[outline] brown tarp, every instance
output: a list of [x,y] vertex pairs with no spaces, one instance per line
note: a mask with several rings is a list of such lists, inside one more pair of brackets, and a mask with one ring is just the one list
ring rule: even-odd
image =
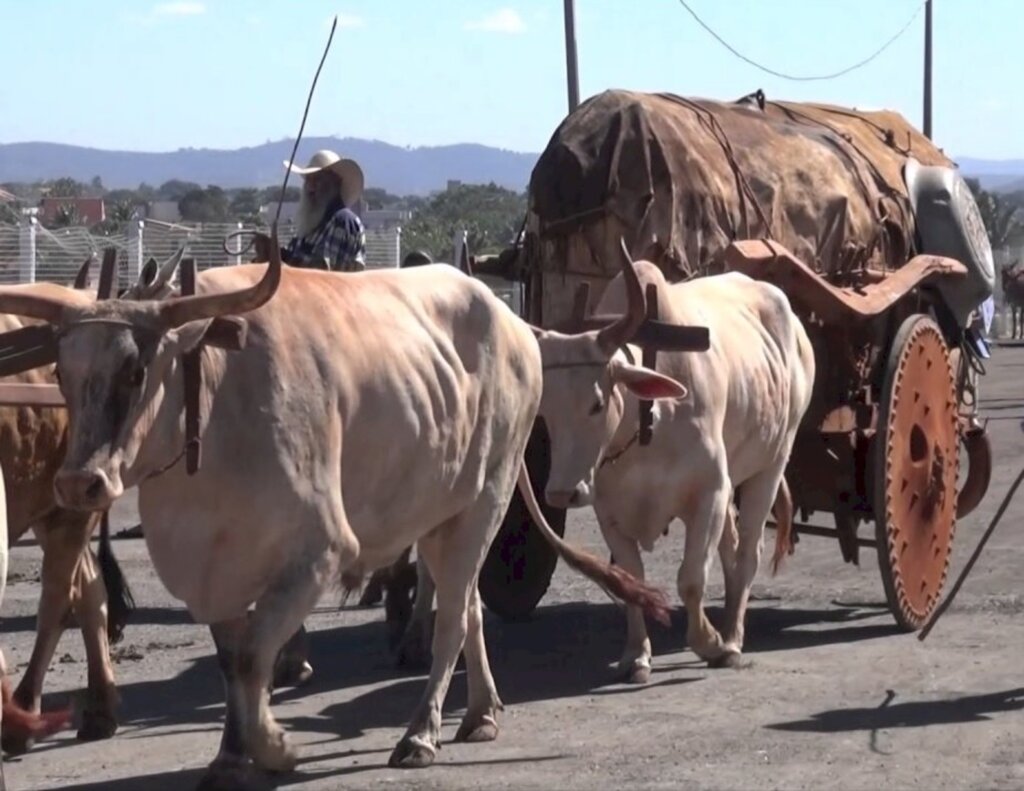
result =
[[819,104],[766,101],[760,92],[731,103],[671,95],[609,90],[586,101],[557,128],[531,176],[526,266],[575,275],[613,275],[618,267],[618,240],[621,233],[636,255],[658,261],[672,279],[718,271],[724,249],[735,239],[772,238],[838,285],[848,274],[861,268],[896,269],[916,252],[913,219],[901,171],[908,155],[925,165],[952,165],[948,158],[897,112],[870,112]]

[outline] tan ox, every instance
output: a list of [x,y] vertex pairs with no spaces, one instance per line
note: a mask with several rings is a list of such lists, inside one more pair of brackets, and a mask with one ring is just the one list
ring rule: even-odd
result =
[[[117,730],[116,710],[118,698],[108,645],[118,642],[132,606],[131,595],[109,546],[109,530],[106,525],[97,557],[89,548],[89,541],[101,519],[100,514],[61,509],[55,501],[53,482],[66,448],[67,413],[61,408],[0,407],[0,459],[7,485],[7,540],[13,547],[31,528],[42,550],[41,593],[37,615],[35,644],[26,671],[13,694],[4,672],[3,699],[7,715],[2,741],[4,751],[15,754],[25,752],[36,740],[66,725],[69,712],[54,712],[40,716],[44,680],[69,616],[74,615],[82,632],[88,667],[88,683],[78,735],[83,740],[110,738]],[[179,251],[161,265],[151,258],[143,268],[138,282],[123,296],[136,299],[163,296],[183,251]],[[9,377],[6,381],[41,384],[56,382],[52,365]],[[0,315],[0,332],[6,332],[39,322],[10,315]],[[80,271],[77,286],[85,287],[89,262]]]
[[[530,330],[486,286],[447,266],[347,274],[281,267],[274,238],[270,266],[248,265],[208,270],[197,281],[198,295],[157,301],[94,300],[76,291],[47,285],[0,287],[0,309],[49,321],[60,330],[58,369],[70,416],[70,446],[54,486],[63,505],[85,510],[106,509],[128,487],[137,485],[145,540],[159,578],[198,622],[210,624],[225,682],[227,710],[221,748],[200,786],[252,788],[263,783],[254,766],[282,772],[294,768],[297,756],[270,711],[267,692],[276,653],[326,590],[340,579],[347,584],[394,561],[414,542],[432,571],[438,600],[431,670],[425,692],[389,762],[397,766],[431,764],[440,740],[441,710],[457,657],[465,650],[469,705],[455,739],[493,740],[501,704],[487,663],[476,578],[518,478],[530,486],[521,462],[542,393],[541,355]],[[189,477],[179,460],[184,449],[180,355],[199,343],[213,317],[249,312],[248,344],[234,353],[208,347],[202,352],[203,456],[199,473]],[[549,529],[545,532],[562,557],[614,593],[663,619],[668,615],[663,598],[625,573],[568,546]]]
[[[813,352],[804,329],[784,294],[774,286],[734,273],[669,285],[658,268],[644,260],[633,266],[626,257],[622,273],[610,283],[597,309],[600,314],[625,314],[627,322],[578,334],[537,331],[546,374],[541,412],[551,435],[551,469],[545,497],[555,507],[579,507],[592,504],[614,561],[639,578],[644,577],[640,548],[649,551],[677,517],[685,523],[685,549],[678,575],[678,589],[688,613],[687,641],[693,651],[713,665],[734,665],[743,647],[745,614],[751,583],[759,564],[765,522],[780,487],[799,424],[808,407],[815,374]],[[640,350],[627,344],[644,319],[646,285],[657,285],[659,317],[665,322],[709,327],[711,350],[699,353],[676,352],[660,354],[657,372],[635,364]],[[640,610],[629,608],[627,640],[620,667],[636,684],[648,681],[652,651]],[[704,616],[703,597],[715,546],[720,546],[726,585],[726,624],[722,636]],[[638,398],[654,400],[655,420],[650,444],[638,445]],[[738,492],[738,547],[730,507]]]

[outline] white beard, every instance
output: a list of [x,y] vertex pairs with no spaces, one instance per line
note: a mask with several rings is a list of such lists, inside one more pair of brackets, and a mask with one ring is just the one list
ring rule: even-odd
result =
[[331,194],[331,190],[320,190],[311,196],[304,188],[300,195],[299,204],[295,216],[296,232],[299,237],[305,237],[319,225],[329,205],[335,196]]

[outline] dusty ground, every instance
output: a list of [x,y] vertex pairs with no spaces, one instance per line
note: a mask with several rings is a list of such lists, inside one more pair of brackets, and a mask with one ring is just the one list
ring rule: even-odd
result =
[[[309,688],[275,694],[275,712],[303,749],[299,771],[280,780],[281,787],[320,789],[380,787],[469,788],[908,789],[1024,788],[1024,626],[1020,620],[1024,547],[1020,534],[1024,495],[1011,509],[952,609],[924,644],[896,630],[886,608],[874,551],[863,549],[860,568],[843,564],[835,540],[806,536],[778,578],[760,573],[748,625],[746,669],[709,671],[684,646],[681,614],[671,630],[654,630],[656,658],[652,684],[642,689],[611,683],[608,664],[617,657],[623,637],[623,617],[598,590],[560,566],[550,591],[531,622],[509,626],[488,615],[486,636],[496,680],[506,705],[498,742],[444,746],[434,767],[411,773],[386,768],[386,760],[423,688],[424,676],[402,676],[391,669],[380,608],[340,611],[326,599],[309,619],[316,674]],[[191,788],[217,749],[223,706],[209,636],[167,595],[153,573],[140,540],[122,540],[114,544],[141,606],[115,654],[123,699],[123,728],[111,742],[82,744],[65,734],[6,764],[11,789],[88,789],[158,791]],[[998,348],[983,390],[998,466],[986,502],[959,525],[951,577],[958,573],[1024,460],[1023,349]],[[3,646],[16,673],[28,659],[38,590],[39,551],[32,545],[15,548],[3,622]],[[48,708],[59,704],[84,684],[85,664],[79,636],[66,634],[47,680]],[[682,536],[676,531],[647,557],[650,578],[673,592]],[[446,709],[445,738],[452,738],[466,695],[461,669],[453,682]],[[572,518],[568,535],[604,553],[590,512]],[[125,502],[117,526],[135,524],[131,502]],[[720,604],[717,568],[712,618]]]

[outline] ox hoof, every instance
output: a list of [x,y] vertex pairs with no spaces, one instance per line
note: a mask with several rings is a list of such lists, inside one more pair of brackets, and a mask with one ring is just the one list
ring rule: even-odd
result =
[[399,644],[396,655],[396,667],[400,669],[418,671],[429,670],[431,663],[431,652],[424,640],[407,632]]
[[276,668],[272,683],[274,688],[291,687],[298,687],[307,683],[313,675],[313,669],[308,661],[302,661],[295,663],[283,662]]
[[22,734],[16,734],[12,735],[4,735],[0,743],[0,747],[5,755],[13,757],[24,755],[31,750],[35,743],[35,739],[29,736]]
[[433,763],[437,752],[436,748],[417,737],[405,737],[397,744],[388,761],[388,766],[394,768],[425,768]]
[[255,746],[253,758],[256,765],[264,770],[277,773],[284,773],[293,771],[298,761],[297,751],[290,743],[284,731],[278,729],[268,734],[264,743]]
[[118,730],[118,723],[116,717],[108,712],[92,711],[85,711],[83,715],[82,725],[77,732],[77,740],[82,741],[98,741],[112,738]]
[[633,662],[621,669],[621,678],[625,683],[637,685],[644,685],[649,683],[651,675],[651,665],[639,662]]
[[249,761],[243,763],[229,762],[214,762],[207,770],[196,787],[196,791],[270,791],[273,787],[272,782]]
[[708,667],[715,669],[738,669],[741,665],[741,654],[736,651],[729,651],[727,650],[717,657],[708,660]]
[[492,715],[486,714],[471,719],[467,717],[461,724],[454,738],[454,742],[465,742],[470,743],[494,741],[497,737],[499,729],[496,720]]

